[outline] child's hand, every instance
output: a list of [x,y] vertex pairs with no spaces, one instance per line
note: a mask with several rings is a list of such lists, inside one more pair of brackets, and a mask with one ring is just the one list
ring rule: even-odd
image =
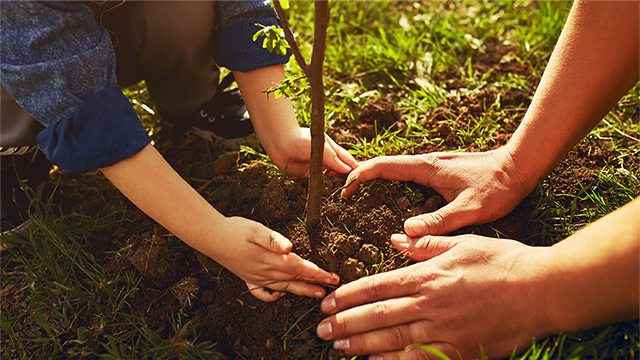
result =
[[[274,147],[270,154],[271,159],[276,166],[285,174],[292,177],[309,177],[309,166],[311,139],[310,130],[307,128],[298,128],[291,137],[282,141],[280,146]],[[325,134],[325,138],[323,159],[324,169],[327,170],[329,175],[342,174],[347,173],[353,170],[358,166],[357,162],[349,152],[334,142],[329,136]]]
[[[215,259],[223,266],[237,275],[246,282],[251,293],[260,300],[269,302],[277,300],[283,296],[286,291],[299,295],[322,298],[326,294],[324,288],[318,284],[336,285],[340,282],[337,275],[325,271],[309,261],[303,259],[291,252],[292,244],[289,240],[280,234],[254,221],[239,217],[225,217],[219,224],[220,233],[216,234],[219,239],[205,254]],[[276,290],[269,293],[265,288]]]
[[[279,98],[269,97],[264,94],[264,90],[272,87],[286,78],[283,65],[275,65],[244,72],[234,71],[235,77],[250,115],[255,131],[274,164],[283,172],[292,177],[309,177],[309,166],[311,138],[309,129],[299,127],[293,107],[290,100],[284,96]],[[323,158],[324,167],[330,174],[347,173],[356,168],[358,164],[351,154],[325,135],[325,144]]]

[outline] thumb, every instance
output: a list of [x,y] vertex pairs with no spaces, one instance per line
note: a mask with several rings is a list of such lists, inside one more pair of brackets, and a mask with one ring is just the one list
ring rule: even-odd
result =
[[275,231],[270,230],[266,234],[262,232],[256,236],[256,243],[264,248],[277,253],[285,255],[289,254],[291,252],[293,245],[290,240],[282,235]]
[[392,242],[397,249],[408,256],[412,259],[418,261],[424,261],[436,257],[449,250],[458,243],[453,238],[449,237],[428,235],[420,238],[412,238],[402,234],[394,234],[391,238]]
[[325,139],[323,157],[323,163],[334,172],[344,174],[349,172],[358,167],[358,163],[348,151],[338,145],[325,133]]
[[418,237],[429,234],[432,235],[444,235],[469,225],[477,224],[479,217],[479,211],[466,208],[460,205],[460,201],[456,200],[433,212],[424,214],[407,219],[404,224],[404,229],[408,236],[413,237]]

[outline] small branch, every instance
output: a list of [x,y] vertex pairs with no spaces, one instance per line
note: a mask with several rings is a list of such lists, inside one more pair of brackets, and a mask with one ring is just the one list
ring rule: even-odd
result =
[[284,30],[285,38],[289,44],[296,61],[306,75],[309,66],[301,53],[297,42],[294,37],[289,25],[286,14],[283,9],[281,5],[279,0],[275,0],[277,1],[273,1],[276,12],[280,20],[281,27]]

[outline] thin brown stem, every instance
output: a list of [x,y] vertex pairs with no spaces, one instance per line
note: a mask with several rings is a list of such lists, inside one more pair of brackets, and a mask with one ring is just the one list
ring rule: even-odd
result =
[[309,193],[307,205],[307,225],[314,227],[319,224],[321,216],[320,212],[324,186],[323,177],[323,153],[325,140],[324,135],[325,97],[323,81],[323,65],[325,56],[326,42],[326,31],[328,26],[329,16],[328,2],[325,0],[315,1],[315,18],[313,50],[308,75],[311,86],[311,97],[312,105],[310,130],[311,134],[311,149],[309,183]]
[[283,9],[281,5],[279,0],[273,2],[277,14],[280,20],[280,24],[283,30],[284,30],[285,38],[291,49],[293,54],[296,61],[306,75],[308,69],[308,65],[302,54],[300,50],[297,42],[294,37],[289,25],[286,14]]

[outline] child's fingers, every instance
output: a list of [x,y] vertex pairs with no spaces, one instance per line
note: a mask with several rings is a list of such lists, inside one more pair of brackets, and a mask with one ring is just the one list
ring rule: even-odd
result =
[[260,300],[266,302],[272,302],[277,300],[284,296],[286,292],[277,291],[271,292],[267,291],[264,287],[253,283],[245,282],[251,294]]
[[[341,149],[329,136],[325,134],[325,141],[323,155],[323,164],[330,169],[339,173],[347,173],[352,170],[353,166],[352,165],[357,165],[354,158],[350,165],[344,162],[340,155],[344,157],[347,156],[340,153],[338,149],[339,147]],[[346,159],[348,162],[349,160],[347,157]]]
[[320,298],[324,298],[326,295],[326,290],[321,286],[300,281],[292,281],[288,282],[280,282],[272,284],[267,285],[268,288],[278,291],[285,292],[289,292],[297,295],[311,297]]
[[279,265],[277,265],[277,271],[285,274],[285,277],[280,280],[297,280],[308,281],[333,285],[337,285],[339,282],[339,278],[337,274],[331,273],[324,270],[312,262],[303,259],[294,253],[286,254],[284,261]]
[[285,255],[290,253],[292,249],[293,245],[290,240],[285,237],[277,232],[264,227],[255,237],[255,243],[263,247],[264,248],[276,253]]
[[325,138],[331,147],[335,152],[342,163],[343,163],[350,167],[351,170],[353,170],[359,166],[359,164],[351,154],[345,149],[333,141],[329,136],[325,134]]

